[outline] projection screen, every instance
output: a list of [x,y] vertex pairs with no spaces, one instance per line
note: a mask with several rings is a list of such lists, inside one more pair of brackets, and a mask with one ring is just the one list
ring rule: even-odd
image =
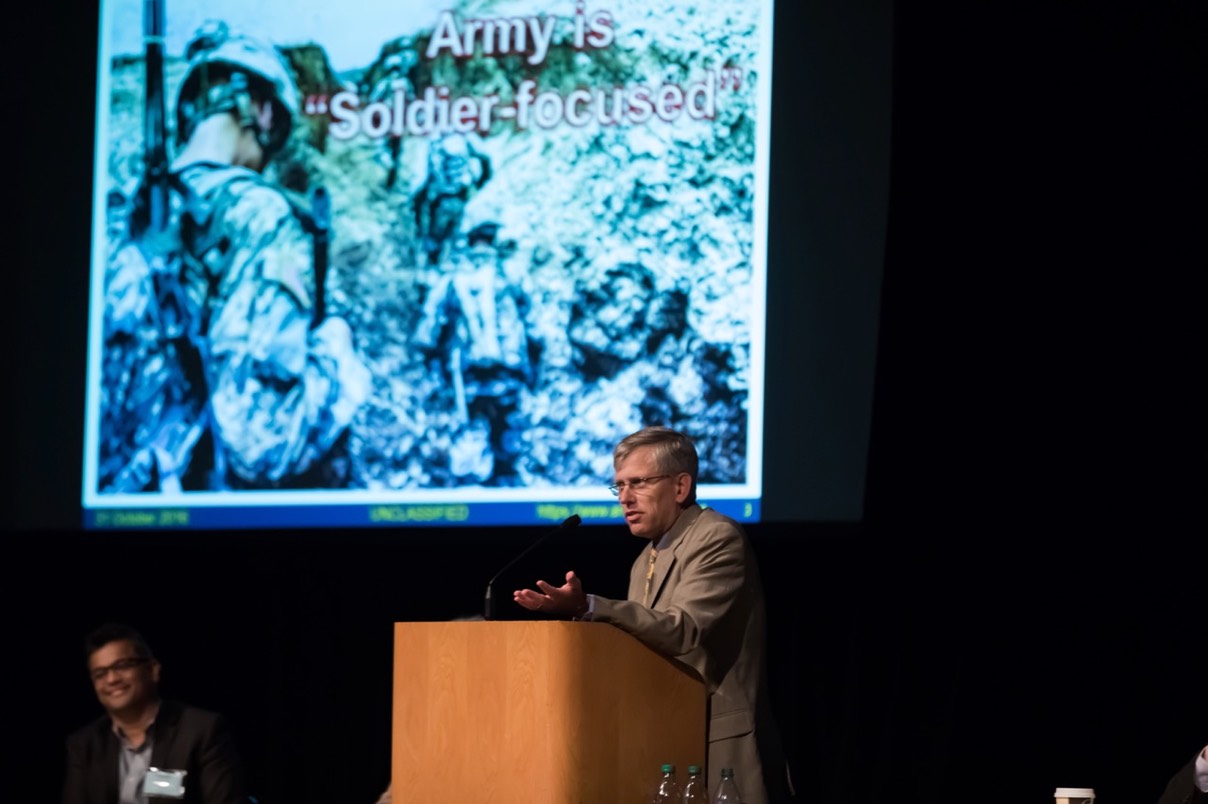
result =
[[700,499],[740,521],[759,521],[762,483],[772,20],[772,2],[403,2],[110,0],[101,6],[83,493],[85,526],[98,529],[540,524],[577,514],[587,523],[618,522],[620,509],[605,487],[612,481],[611,447],[646,424],[671,426],[692,436],[701,455]]

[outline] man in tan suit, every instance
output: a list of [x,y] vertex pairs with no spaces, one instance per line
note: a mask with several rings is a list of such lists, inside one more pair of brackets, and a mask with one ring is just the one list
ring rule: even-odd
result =
[[[695,502],[699,460],[693,443],[683,435],[667,428],[649,427],[627,437],[614,450],[614,486],[631,534],[651,541],[633,563],[627,600],[613,600],[585,593],[575,572],[567,572],[566,583],[558,588],[538,580],[538,590],[517,590],[513,599],[526,609],[613,624],[660,652],[693,667],[704,679],[710,691],[707,764],[710,790],[719,786],[721,768],[733,768],[745,803],[760,804],[785,798],[788,786],[780,746],[766,697],[764,598],[755,558],[740,524]],[[765,779],[762,767],[778,768]]]

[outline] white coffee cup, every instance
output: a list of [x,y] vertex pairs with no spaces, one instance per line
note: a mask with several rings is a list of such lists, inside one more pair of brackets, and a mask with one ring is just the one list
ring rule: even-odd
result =
[[1062,787],[1055,790],[1055,804],[1093,804],[1095,798],[1095,794],[1093,788],[1066,788]]

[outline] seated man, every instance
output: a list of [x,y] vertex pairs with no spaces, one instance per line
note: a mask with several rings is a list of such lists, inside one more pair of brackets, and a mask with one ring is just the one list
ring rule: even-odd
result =
[[[146,786],[149,782],[167,798],[194,804],[240,804],[247,801],[242,769],[232,738],[221,715],[176,702],[161,700],[158,689],[161,667],[144,638],[126,625],[110,624],[93,631],[85,640],[88,673],[105,714],[68,737],[63,804],[147,804]],[[158,772],[148,778],[152,768]]]

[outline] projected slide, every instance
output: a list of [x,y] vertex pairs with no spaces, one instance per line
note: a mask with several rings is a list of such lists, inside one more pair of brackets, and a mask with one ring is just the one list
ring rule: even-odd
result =
[[542,524],[578,514],[588,523],[620,522],[620,509],[608,491],[615,442],[645,425],[667,425],[693,436],[701,455],[700,499],[743,521],[760,518],[772,3],[541,0],[341,3],[331,0],[117,0],[102,4],[83,498],[86,526],[100,529]]

